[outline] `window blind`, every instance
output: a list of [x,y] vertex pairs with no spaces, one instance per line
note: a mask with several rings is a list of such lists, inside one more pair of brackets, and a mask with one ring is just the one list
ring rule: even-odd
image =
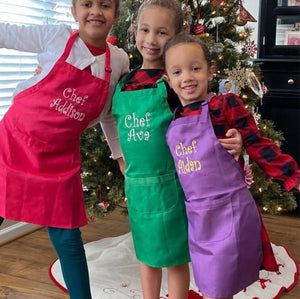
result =
[[[57,24],[64,23],[76,28],[76,24],[73,19],[71,12],[71,0],[0,0],[0,23],[6,23],[24,25],[28,25]],[[11,104],[13,91],[18,83],[32,76],[34,73],[37,66],[36,54],[32,53],[26,53],[18,51],[0,48],[0,120]]]

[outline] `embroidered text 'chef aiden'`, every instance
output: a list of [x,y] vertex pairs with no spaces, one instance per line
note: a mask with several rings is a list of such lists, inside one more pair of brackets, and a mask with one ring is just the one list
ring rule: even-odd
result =
[[198,160],[194,160],[190,157],[197,152],[197,142],[198,141],[194,140],[189,145],[185,145],[181,142],[175,146],[174,152],[177,157],[181,157],[178,160],[176,167],[179,175],[186,174],[193,172],[196,172],[201,170],[201,162]]

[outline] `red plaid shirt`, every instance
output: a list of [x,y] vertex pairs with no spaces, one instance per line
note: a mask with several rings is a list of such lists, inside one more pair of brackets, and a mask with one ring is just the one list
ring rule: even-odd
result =
[[[164,70],[158,69],[141,69],[134,73],[132,77],[131,77],[127,80],[122,88],[123,91],[128,91],[144,89],[151,88],[155,88],[157,85],[157,80],[159,80],[164,74]],[[169,106],[171,110],[172,111],[181,104],[176,94],[172,91],[167,83],[166,82],[166,86],[168,95],[168,100]]]
[[[263,170],[267,174],[274,179],[282,182],[285,189],[289,191],[300,182],[300,171],[296,162],[291,156],[282,153],[277,145],[268,138],[262,137],[253,117],[253,115],[246,110],[241,99],[234,94],[231,93],[226,95],[216,96],[209,102],[209,108],[211,119],[217,138],[224,138],[227,131],[231,128],[236,128],[241,134],[244,146],[250,158],[258,164]],[[201,102],[196,102],[184,107],[181,116],[200,114],[202,109],[201,106]]]

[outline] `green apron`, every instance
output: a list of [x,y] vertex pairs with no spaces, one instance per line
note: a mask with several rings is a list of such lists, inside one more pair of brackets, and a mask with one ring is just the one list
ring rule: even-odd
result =
[[187,235],[187,222],[184,201],[184,195],[177,176],[173,160],[166,142],[166,132],[172,119],[172,114],[168,106],[166,86],[162,79],[157,81],[157,88],[153,88],[133,91],[120,91],[124,83],[133,73],[129,73],[117,86],[113,101],[112,111],[117,123],[119,137],[126,164],[125,177],[125,190],[131,229],[137,259],[152,267],[168,267],[190,262]]

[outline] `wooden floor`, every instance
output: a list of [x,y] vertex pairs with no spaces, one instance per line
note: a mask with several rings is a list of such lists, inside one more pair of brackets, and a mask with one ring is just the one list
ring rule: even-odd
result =
[[[68,299],[68,296],[53,283],[48,274],[48,269],[52,262],[56,259],[56,255],[49,240],[48,234],[46,229],[42,228],[30,234],[6,244],[0,247],[0,298],[11,299]],[[263,216],[264,223],[267,229],[272,242],[278,245],[285,246],[293,257],[300,264],[300,216]],[[84,242],[94,241],[102,238],[122,235],[130,230],[127,217],[121,214],[120,210],[117,210],[103,218],[90,223],[82,229],[82,234]],[[300,299],[300,283],[298,280],[298,284],[289,292],[283,294],[280,298],[285,299]]]

